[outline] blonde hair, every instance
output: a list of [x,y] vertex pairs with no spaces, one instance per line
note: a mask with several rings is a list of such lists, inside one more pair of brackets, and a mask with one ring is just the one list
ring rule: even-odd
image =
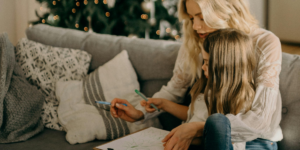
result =
[[[234,29],[220,29],[208,35],[203,44],[204,50],[209,53],[208,74],[208,81],[204,93],[204,97],[208,110],[209,115],[216,113],[226,114],[230,113],[235,115],[244,109],[246,113],[251,107],[255,94],[255,89],[253,77],[253,72],[256,66],[255,52],[252,49],[252,41],[249,36],[241,31]],[[195,100],[199,94],[204,91],[203,80],[198,80],[193,86],[190,92],[192,97],[192,111]]]
[[[203,17],[204,21],[208,27],[216,29],[220,29],[231,28],[237,29],[249,34],[253,29],[258,28],[258,23],[256,19],[250,14],[248,3],[244,0],[194,0],[199,6],[201,10]],[[197,70],[199,67],[199,58],[198,56],[202,49],[203,39],[200,38],[196,31],[192,29],[193,23],[190,19],[186,9],[186,0],[180,0],[178,4],[178,11],[179,21],[183,21],[183,44],[188,52],[187,59],[186,57],[185,67],[189,67],[192,75],[191,84],[197,79]]]

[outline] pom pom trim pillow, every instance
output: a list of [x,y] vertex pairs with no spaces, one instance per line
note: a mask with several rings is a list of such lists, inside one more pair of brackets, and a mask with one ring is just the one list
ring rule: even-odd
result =
[[91,59],[91,55],[86,52],[82,50],[66,48],[62,48],[49,46],[39,43],[23,38],[17,43],[15,52],[16,58],[17,63],[20,65],[24,72],[24,74],[28,81],[42,90],[47,96],[44,102],[42,112],[42,118],[43,122],[46,127],[58,130],[62,130],[62,126],[59,124],[58,119],[57,112],[58,102],[55,96],[55,85],[58,80],[68,81],[73,80],[81,80],[87,74]]

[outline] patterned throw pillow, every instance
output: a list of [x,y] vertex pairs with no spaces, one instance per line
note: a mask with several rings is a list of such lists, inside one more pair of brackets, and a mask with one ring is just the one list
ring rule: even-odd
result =
[[75,49],[54,47],[45,45],[23,38],[17,43],[16,48],[16,60],[22,68],[27,79],[31,84],[35,85],[43,91],[48,97],[45,99],[42,111],[42,119],[45,126],[49,128],[58,130],[62,130],[62,126],[58,123],[57,108],[59,103],[55,96],[55,85],[58,80],[66,81],[75,80],[80,80],[87,75],[88,70],[91,59],[91,55],[84,51]]

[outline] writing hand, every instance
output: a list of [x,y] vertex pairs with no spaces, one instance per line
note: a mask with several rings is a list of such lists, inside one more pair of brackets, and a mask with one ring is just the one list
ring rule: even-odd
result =
[[147,103],[145,100],[140,101],[141,106],[145,107],[145,109],[148,113],[152,113],[153,112],[157,110],[150,105],[150,104],[154,104],[158,109],[163,109],[164,103],[165,103],[165,99],[157,98],[148,98],[148,99]]
[[[111,105],[110,111],[112,116],[116,118],[120,118],[124,120],[129,122],[133,122],[138,121],[144,118],[144,117],[143,113],[139,110],[135,109],[127,100],[123,99],[116,98],[112,100]],[[121,103],[126,104],[128,105],[126,106],[122,105]]]

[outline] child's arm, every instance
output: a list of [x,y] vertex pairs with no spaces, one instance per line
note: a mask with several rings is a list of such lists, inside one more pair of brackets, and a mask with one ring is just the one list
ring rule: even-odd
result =
[[166,99],[158,98],[148,98],[148,102],[144,101],[146,100],[141,101],[141,105],[145,107],[146,111],[150,113],[154,112],[155,110],[154,108],[150,106],[151,102],[153,104],[160,109],[161,109],[173,115],[183,121],[186,121],[187,117],[187,115],[188,107],[186,106],[175,103]]
[[[133,122],[138,121],[144,119],[144,117],[143,113],[139,110],[135,109],[127,100],[123,99],[116,98],[112,100],[111,105],[110,111],[112,116],[116,118],[120,118],[124,120],[129,122]],[[121,103],[126,104],[128,105],[126,106],[122,105]]]

